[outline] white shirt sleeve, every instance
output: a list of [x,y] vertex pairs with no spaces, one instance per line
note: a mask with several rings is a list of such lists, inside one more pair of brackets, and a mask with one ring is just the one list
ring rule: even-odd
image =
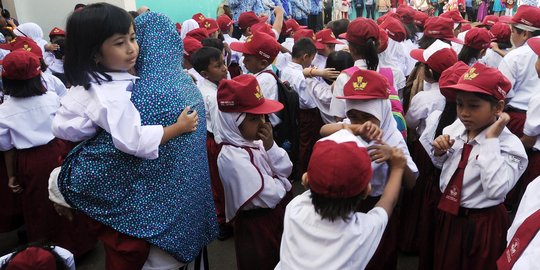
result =
[[422,120],[426,119],[428,115],[429,109],[424,102],[423,97],[424,92],[420,92],[413,97],[411,101],[410,106],[405,116],[406,122],[409,129],[416,129]]
[[9,128],[5,126],[3,126],[0,122],[0,151],[7,151],[13,148],[14,146],[9,133]]
[[519,73],[515,70],[517,66],[515,64],[513,60],[512,62],[512,57],[506,57],[509,56],[513,56],[511,55],[506,55],[508,56],[503,57],[498,67],[499,71],[510,81],[512,86],[511,90],[507,93],[506,99],[510,99],[514,96],[515,92],[515,87],[516,79]]
[[[261,88],[261,90],[265,98],[266,98],[278,101],[278,91],[277,82],[273,75],[272,74],[264,73],[265,72],[258,74],[256,77],[259,84]],[[280,118],[275,114],[269,114],[269,119],[273,127],[277,126],[279,124],[282,122]]]
[[344,73],[343,73],[339,75],[334,83],[334,87],[333,96],[330,105],[330,111],[332,115],[337,117],[344,118],[346,117],[346,109],[345,100],[341,99],[337,99],[338,96],[343,96],[344,94],[344,86],[350,78],[350,76]]

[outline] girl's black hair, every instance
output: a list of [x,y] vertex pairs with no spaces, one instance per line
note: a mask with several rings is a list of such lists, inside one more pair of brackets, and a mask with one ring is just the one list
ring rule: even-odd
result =
[[37,243],[29,243],[31,244],[21,246],[15,249],[15,250],[8,260],[4,262],[5,263],[1,266],[0,270],[6,270],[8,267],[11,261],[20,253],[24,251],[28,248],[31,247],[35,247],[43,249],[51,253],[54,257],[56,265],[56,270],[63,270],[67,269],[67,267],[65,263],[63,258],[57,253],[53,250],[55,246],[47,244]]
[[480,58],[481,50],[473,48],[467,45],[463,45],[463,46],[459,54],[458,55],[458,60],[463,62],[469,65],[473,59],[479,60],[478,59]]
[[349,47],[352,54],[354,54],[362,59],[365,59],[367,65],[367,69],[370,70],[376,71],[379,63],[378,51],[379,43],[378,39],[373,38],[369,38],[365,44],[359,44],[349,43]]
[[406,30],[407,36],[406,40],[407,39],[408,39],[414,42],[416,42],[417,37],[416,34],[419,31],[415,23],[414,22],[406,24],[404,22],[403,24]]
[[99,83],[103,81],[110,81],[111,77],[105,73],[105,69],[96,63],[96,57],[100,54],[100,50],[104,41],[116,34],[128,34],[129,30],[133,23],[131,16],[124,10],[111,4],[103,3],[95,3],[87,6],[77,12],[73,12],[68,19],[66,30],[67,35],[66,40],[66,46],[64,66],[66,77],[73,86],[81,85],[88,89],[90,88],[90,82],[94,80]]
[[316,212],[321,216],[321,219],[325,219],[333,222],[339,218],[340,218],[344,221],[348,221],[352,213],[357,212],[358,207],[363,198],[361,194],[348,198],[331,198],[315,193],[312,189],[311,194],[311,200]]
[[[333,68],[337,71],[342,71],[351,67],[354,66],[354,61],[352,57],[349,52],[345,51],[335,51],[331,53],[330,53],[327,59],[325,68]],[[328,84],[332,84],[333,81],[328,80],[324,79]]]
[[9,35],[12,39],[16,38],[16,36],[11,29],[10,29],[6,27],[2,27],[1,29],[0,27],[0,32],[5,38],[6,36],[6,40],[7,42],[7,38]]
[[457,118],[456,102],[449,101],[447,100],[444,108],[440,117],[439,122],[436,128],[434,139],[441,135],[444,128],[452,124]]
[[45,93],[47,90],[43,84],[41,79],[41,75],[37,76],[27,80],[17,80],[9,79],[5,77],[2,77],[2,81],[4,90],[4,94],[8,95],[12,97],[23,98],[41,95]]
[[424,34],[418,41],[418,42],[419,49],[426,49],[437,40],[437,38],[431,37],[429,37]]
[[1,13],[2,17],[4,17],[6,19],[10,19],[11,17],[10,12],[6,9],[2,9]]

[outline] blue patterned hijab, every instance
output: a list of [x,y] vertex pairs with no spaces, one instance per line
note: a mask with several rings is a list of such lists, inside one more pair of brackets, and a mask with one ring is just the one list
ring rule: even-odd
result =
[[199,113],[199,128],[195,132],[182,135],[172,140],[159,148],[159,158],[152,160],[141,159],[124,153],[115,148],[110,133],[103,132],[74,149],[66,160],[59,178],[59,187],[68,204],[94,219],[122,233],[146,240],[171,254],[179,261],[189,262],[195,259],[202,247],[210,243],[217,235],[217,228],[210,184],[205,144],[206,136],[206,128],[205,114],[202,96],[190,77],[182,68],[183,44],[172,22],[166,16],[150,12],[137,17],[135,23],[140,52],[136,67],[140,78],[133,88],[131,100],[139,111],[143,125],[172,125],[185,107],[190,106]]

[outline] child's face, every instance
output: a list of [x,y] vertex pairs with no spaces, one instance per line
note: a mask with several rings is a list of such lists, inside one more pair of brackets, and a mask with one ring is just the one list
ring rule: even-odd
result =
[[540,78],[540,56],[539,56],[536,62],[535,67],[538,77]]
[[311,55],[305,54],[302,58],[300,65],[302,65],[303,68],[307,68],[310,67],[316,55],[316,54]]
[[347,117],[348,117],[352,124],[362,124],[368,121],[369,121],[375,124],[375,125],[380,126],[380,121],[374,116],[368,113],[356,110],[357,109],[352,109],[348,111],[347,112]]
[[244,54],[244,58],[243,62],[247,70],[252,73],[257,73],[261,71],[267,67],[268,66],[268,62],[259,58],[254,55],[248,55]]
[[227,68],[224,61],[223,56],[221,56],[219,60],[212,60],[209,65],[207,69],[201,72],[201,75],[210,81],[215,83],[218,84],[222,79],[226,79],[227,77]]
[[512,26],[511,38],[511,42],[514,47],[520,47],[527,41],[528,35],[526,31],[523,31],[520,33],[519,34],[516,27]]
[[96,58],[99,64],[109,70],[116,71],[126,71],[134,67],[139,51],[139,47],[135,38],[135,33],[132,25],[127,34],[115,34],[104,41],[100,49],[100,54]]
[[325,44],[325,48],[321,50],[318,50],[318,53],[326,57],[331,54],[331,53],[335,51],[335,44]]
[[209,38],[218,38],[219,34],[219,31],[217,31],[213,32],[213,33],[209,35]]
[[493,106],[490,102],[480,98],[473,93],[461,91],[456,92],[457,113],[458,117],[464,125],[467,131],[471,132],[477,135],[479,133],[488,126],[494,123],[497,116],[501,113],[503,106]]
[[240,123],[239,129],[241,134],[246,140],[253,141],[260,139],[258,135],[257,134],[259,130],[265,122],[265,115],[259,115],[255,114],[247,113],[245,118],[241,124]]

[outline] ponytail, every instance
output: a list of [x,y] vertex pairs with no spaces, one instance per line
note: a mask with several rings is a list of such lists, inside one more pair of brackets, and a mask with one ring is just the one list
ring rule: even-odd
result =
[[364,53],[364,57],[367,65],[367,69],[370,70],[376,71],[378,66],[379,61],[378,54],[378,49],[379,43],[376,39],[372,38],[369,38],[366,43],[366,47]]

